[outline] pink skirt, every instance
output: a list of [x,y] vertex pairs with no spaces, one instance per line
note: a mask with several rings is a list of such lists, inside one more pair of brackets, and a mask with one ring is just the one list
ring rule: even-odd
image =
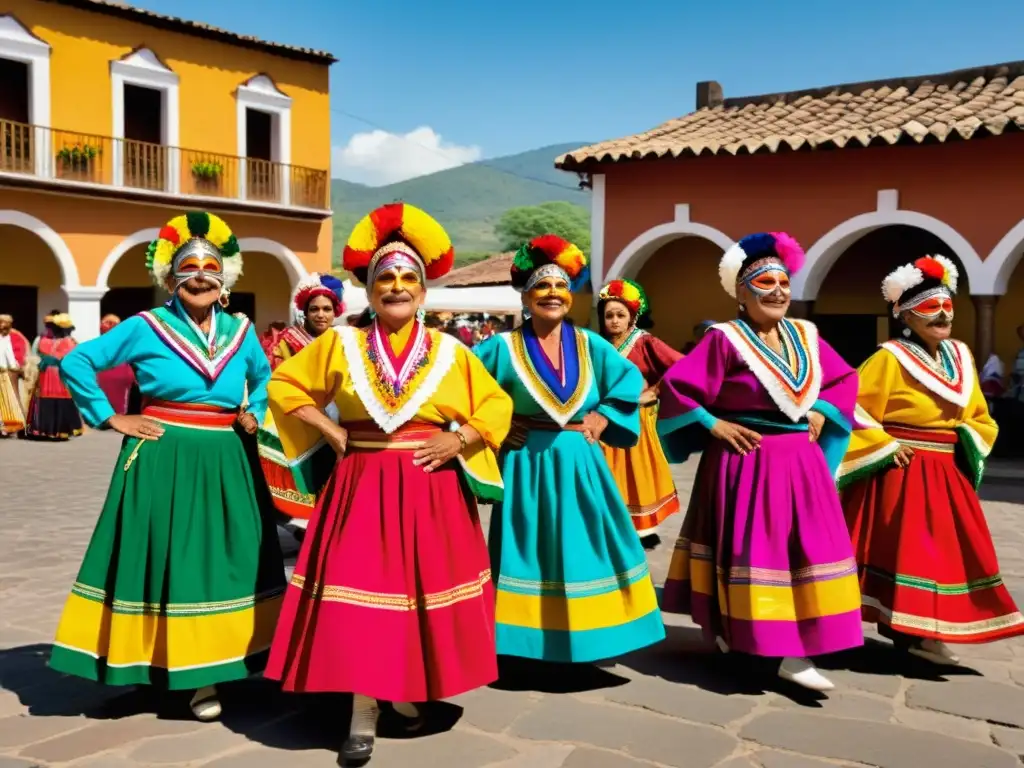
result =
[[349,453],[338,462],[311,518],[279,620],[265,676],[282,681],[284,690],[300,692],[353,692],[387,701],[418,702],[447,698],[488,684],[497,679],[494,602],[488,553],[477,511],[455,463],[428,474],[413,464],[413,449],[440,429],[433,425],[411,423],[388,437],[371,424],[349,424]]

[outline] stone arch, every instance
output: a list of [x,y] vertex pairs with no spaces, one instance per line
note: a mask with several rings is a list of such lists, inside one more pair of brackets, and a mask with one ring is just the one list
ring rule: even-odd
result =
[[640,234],[629,243],[625,247],[614,260],[603,281],[626,277],[634,277],[644,265],[661,247],[670,242],[681,238],[694,237],[706,239],[725,251],[732,246],[734,241],[721,231],[710,226],[691,221],[689,217],[689,206],[685,204],[676,205],[676,212],[674,221],[653,227]]
[[137,231],[123,240],[108,253],[100,267],[96,280],[96,287],[105,289],[109,288],[108,282],[113,269],[124,255],[136,246],[150,242],[157,238],[159,232],[159,228],[152,228]]
[[950,246],[954,253],[948,255],[957,257],[964,268],[972,293],[991,294],[992,290],[982,260],[972,245],[953,227],[934,217],[919,212],[903,210],[893,207],[886,209],[880,205],[879,210],[855,216],[841,223],[817,240],[807,252],[807,267],[793,278],[793,299],[808,301],[815,299],[829,271],[852,244],[868,233],[889,226],[909,226],[931,233]]
[[1009,282],[1024,253],[1024,218],[1004,235],[985,261],[983,268],[990,281],[992,290],[988,291],[975,290],[972,284],[972,292],[980,294],[987,293],[998,295],[1002,295],[1006,293],[1009,287]]
[[50,249],[61,268],[64,288],[73,290],[80,287],[80,279],[78,269],[72,253],[60,235],[43,221],[29,214],[15,210],[0,210],[0,225],[9,225],[18,227],[31,232],[41,239]]

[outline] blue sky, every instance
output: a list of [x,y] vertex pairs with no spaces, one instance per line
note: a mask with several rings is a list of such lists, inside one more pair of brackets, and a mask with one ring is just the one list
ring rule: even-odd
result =
[[712,78],[722,83],[726,96],[740,96],[863,80],[931,73],[1023,58],[1024,3],[1001,3],[998,13],[982,12],[982,5],[961,0],[903,0],[824,3],[805,0],[735,0],[720,4],[682,0],[518,0],[511,2],[380,0],[129,0],[135,5],[279,42],[330,50],[341,60],[332,69],[332,134],[335,176],[379,184],[481,157],[490,158],[562,142],[595,141],[639,132],[693,109],[695,82]]

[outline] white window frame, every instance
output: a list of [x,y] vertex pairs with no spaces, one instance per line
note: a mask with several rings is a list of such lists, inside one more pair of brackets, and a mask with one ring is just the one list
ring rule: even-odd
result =
[[180,191],[180,167],[179,76],[163,64],[154,52],[147,48],[139,48],[121,59],[111,62],[112,116],[115,185],[124,187],[125,91],[125,85],[134,85],[160,91],[162,96],[161,143],[168,148],[168,165],[164,191],[175,194]]
[[247,113],[249,109],[268,113],[272,116],[271,160],[279,164],[281,199],[279,204],[290,205],[291,123],[292,99],[279,90],[271,78],[264,74],[257,74],[237,87],[236,94],[237,116],[237,153],[239,157],[238,181],[239,199],[247,199]]
[[45,176],[49,174],[50,162],[51,93],[50,88],[50,45],[34,35],[11,14],[0,15],[0,58],[11,60],[27,64],[29,71],[29,122],[34,128],[33,134],[34,168],[36,175]]

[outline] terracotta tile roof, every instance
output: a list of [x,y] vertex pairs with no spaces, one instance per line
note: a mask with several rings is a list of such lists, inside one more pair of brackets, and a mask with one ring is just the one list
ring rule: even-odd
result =
[[437,285],[448,287],[476,287],[506,285],[511,283],[510,270],[514,256],[514,252],[510,252],[492,256],[484,260],[462,267],[455,269],[443,278],[437,281]]
[[588,146],[556,158],[556,168],[573,169],[587,163],[722,154],[734,155],[795,150],[884,144],[937,142],[995,135],[1024,129],[1024,61],[955,71],[943,74],[842,85],[770,95],[722,99],[718,83],[698,83],[698,110],[644,133]]
[[66,6],[107,14],[157,27],[240,46],[266,51],[284,57],[328,65],[338,61],[333,55],[324,51],[270,42],[254,37],[235,33],[199,22],[191,21],[131,6],[126,2],[115,0],[43,0]]

